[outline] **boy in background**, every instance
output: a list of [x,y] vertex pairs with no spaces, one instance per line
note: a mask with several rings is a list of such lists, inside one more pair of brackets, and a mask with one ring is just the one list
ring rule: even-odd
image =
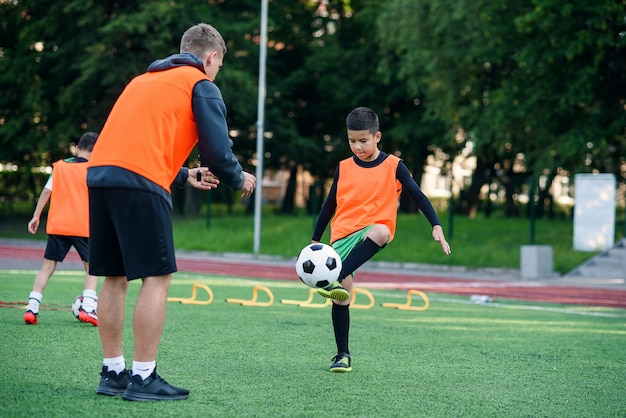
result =
[[348,372],[352,370],[348,340],[350,323],[349,308],[354,272],[362,265],[393,240],[396,228],[397,202],[402,190],[406,190],[430,223],[434,240],[440,243],[444,254],[450,255],[450,247],[446,240],[440,223],[432,205],[411,176],[405,164],[397,157],[378,150],[378,144],[383,134],[379,131],[379,118],[373,110],[365,107],[358,107],[349,114],[346,121],[349,146],[354,155],[340,162],[335,172],[333,183],[317,220],[311,242],[319,242],[330,221],[330,243],[342,259],[342,268],[338,280],[326,288],[316,290],[321,295],[332,300],[332,320],[337,348],[337,355],[333,358],[330,372]]
[[[77,156],[53,163],[53,171],[40,195],[32,218],[28,224],[28,231],[34,235],[39,228],[41,214],[48,201],[50,201],[46,230],[48,237],[42,266],[35,278],[24,319],[26,325],[37,325],[40,305],[47,282],[56,269],[57,262],[62,262],[72,246],[76,249],[84,265],[86,273],[82,295],[82,303],[79,313],[78,320],[98,326],[98,319],[96,311],[97,293],[97,277],[89,274],[89,212],[88,191],[86,181],[87,163],[99,134],[87,132],[80,139],[77,145]],[[54,174],[54,194],[52,187]]]

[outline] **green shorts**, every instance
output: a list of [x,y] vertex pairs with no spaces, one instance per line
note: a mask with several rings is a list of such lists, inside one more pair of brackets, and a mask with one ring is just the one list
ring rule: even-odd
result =
[[345,259],[355,246],[359,244],[364,239],[368,232],[372,229],[374,225],[369,225],[371,226],[366,227],[347,236],[336,241],[331,245],[339,255],[342,261]]

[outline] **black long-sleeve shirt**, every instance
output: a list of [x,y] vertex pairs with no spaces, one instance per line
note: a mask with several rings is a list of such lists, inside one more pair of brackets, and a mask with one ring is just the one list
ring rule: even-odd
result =
[[[401,184],[404,191],[406,191],[424,214],[432,226],[441,225],[434,209],[428,198],[426,197],[410,174],[405,164],[400,160],[396,172],[396,178]],[[335,212],[337,204],[337,184],[339,176],[339,164],[334,174],[334,179],[327,197],[323,205],[317,220],[313,234],[312,240],[319,241]],[[388,154],[381,151],[377,159],[370,162],[365,162],[353,156],[355,163],[362,167],[367,168],[374,167],[380,164],[387,158]]]

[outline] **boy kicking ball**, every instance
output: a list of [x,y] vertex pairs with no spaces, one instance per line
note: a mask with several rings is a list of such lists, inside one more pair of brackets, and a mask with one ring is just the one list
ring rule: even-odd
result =
[[355,271],[393,240],[396,229],[397,202],[403,188],[409,194],[431,225],[433,239],[439,243],[445,255],[449,255],[451,251],[436,213],[432,205],[411,176],[405,164],[397,157],[379,150],[378,145],[382,135],[379,129],[379,118],[373,110],[365,107],[357,107],[346,118],[348,142],[353,155],[339,162],[329,194],[320,211],[311,241],[318,243],[330,221],[330,243],[342,259],[342,267],[338,280],[326,288],[316,290],[320,295],[333,300],[331,314],[338,354],[333,358],[330,372],[348,372],[352,370],[349,346],[349,328],[350,324],[349,307]]

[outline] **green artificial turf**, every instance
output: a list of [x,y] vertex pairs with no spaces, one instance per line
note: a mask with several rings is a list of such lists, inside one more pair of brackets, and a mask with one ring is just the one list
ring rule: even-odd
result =
[[[193,283],[208,285],[215,299],[208,306],[168,302],[168,313],[158,358],[158,372],[171,383],[191,390],[190,398],[183,401],[136,403],[94,394],[102,364],[98,328],[78,322],[70,313],[70,304],[82,288],[82,276],[77,272],[56,272],[46,290],[38,326],[25,326],[22,320],[23,306],[9,302],[26,302],[35,272],[0,271],[0,325],[0,415],[4,417],[140,417],[332,417],[609,417],[626,415],[624,389],[626,381],[626,310],[501,300],[487,305],[472,304],[466,297],[429,294],[430,306],[426,311],[405,311],[381,307],[381,303],[404,303],[407,292],[371,290],[375,303],[371,309],[351,309],[351,346],[353,372],[335,375],[327,370],[335,350],[329,308],[306,308],[281,303],[282,299],[307,300],[308,289],[297,281],[266,281],[176,273],[170,289],[170,297],[190,297]],[[226,302],[226,298],[252,299],[254,286],[266,286],[275,300],[269,307],[252,307]],[[131,311],[140,283],[132,282],[128,295],[124,348],[128,364],[132,359]],[[261,290],[258,295],[259,302],[269,302],[269,296]],[[201,287],[196,294],[200,301],[209,297]]]

